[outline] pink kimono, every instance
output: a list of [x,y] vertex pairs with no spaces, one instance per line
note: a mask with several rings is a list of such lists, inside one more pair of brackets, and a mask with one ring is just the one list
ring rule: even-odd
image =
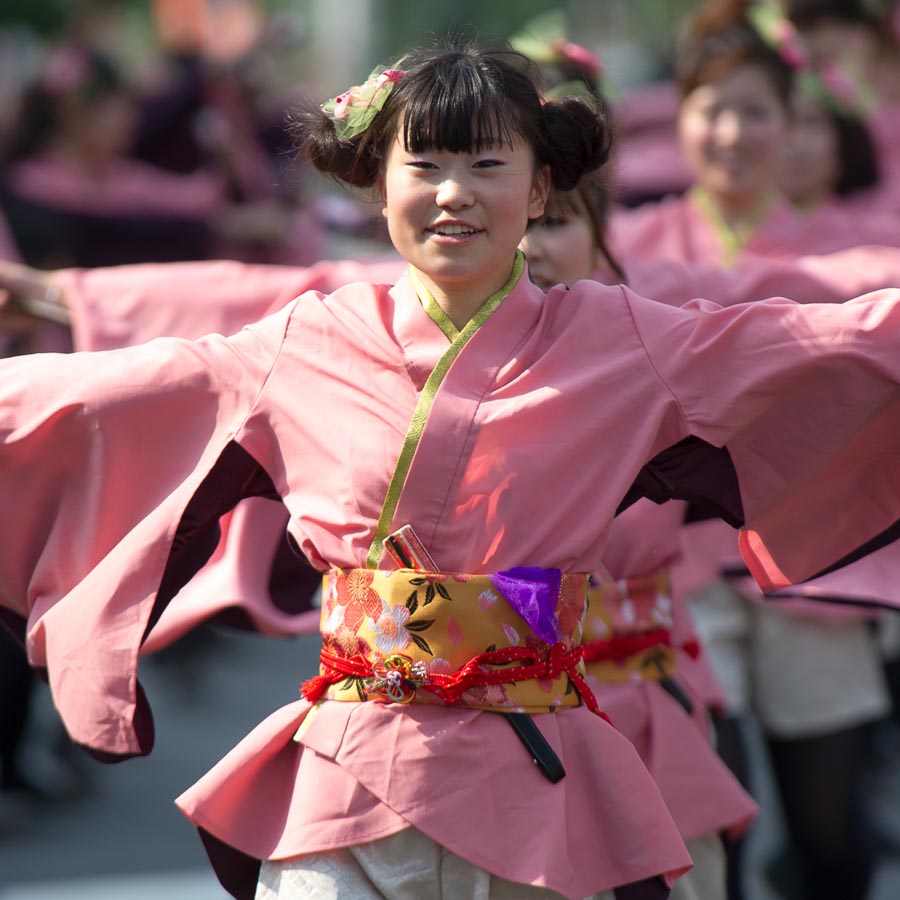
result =
[[218,178],[204,173],[193,175],[174,174],[139,161],[125,158],[116,162],[102,181],[88,181],[81,170],[65,159],[47,156],[19,162],[9,169],[5,178],[15,194],[56,209],[111,215],[131,214],[179,216],[190,218],[206,218],[222,205],[224,198],[224,186]]
[[[743,528],[739,542],[749,568],[765,590],[808,578],[847,552],[878,537],[900,519],[900,364],[896,350],[900,295],[888,291],[839,305],[799,305],[781,299],[724,309],[704,301],[673,309],[623,289],[588,282],[544,294],[522,277],[480,327],[470,327],[451,343],[403,279],[393,288],[351,284],[326,297],[312,292],[231,338],[168,339],[105,354],[21,358],[0,363],[0,497],[18,526],[0,542],[0,601],[26,631],[32,663],[46,668],[58,708],[75,740],[102,753],[147,753],[153,741],[147,702],[135,679],[141,642],[158,613],[215,545],[210,525],[243,495],[280,496],[289,510],[291,538],[317,568],[363,566],[379,524],[412,523],[445,571],[494,572],[522,564],[591,572],[600,566],[611,521],[626,494],[708,501]],[[632,745],[585,706],[534,717],[569,773],[557,786],[542,778],[498,715],[469,709],[325,701],[295,742],[310,705],[301,700],[273,714],[178,801],[182,809],[209,836],[226,883],[239,862],[280,858],[372,840],[412,825],[466,859],[515,882],[541,884],[572,898],[664,873],[674,876],[689,863],[676,827]],[[402,448],[410,467],[387,493]],[[754,367],[729,365],[751,354]],[[254,880],[242,871],[244,897]]]
[[796,210],[786,200],[773,198],[768,206],[762,205],[757,226],[745,235],[734,235],[710,213],[697,192],[691,191],[683,197],[668,199],[631,210],[619,210],[613,214],[610,225],[611,245],[627,268],[638,267],[647,261],[664,259],[679,262],[731,266],[748,255],[783,260],[810,254],[827,254],[861,245],[883,245],[897,247],[899,238],[894,216],[854,213],[847,209],[826,204],[806,213]]
[[[692,838],[724,832],[740,834],[756,816],[757,807],[713,749],[708,732],[707,709],[725,703],[710,665],[700,647],[698,653],[684,651],[697,641],[689,610],[675,591],[670,598],[672,603],[673,637],[677,652],[676,685],[684,692],[693,709],[687,714],[658,681],[593,684],[595,692],[617,728],[634,744],[654,778],[683,837]],[[685,512],[685,504],[673,501],[660,506],[642,499],[615,517],[604,554],[604,564],[615,579],[653,574],[662,568],[671,568],[679,558],[681,525]]]
[[[365,279],[388,284],[400,279],[407,265],[396,255],[366,262],[326,261],[308,269],[249,265],[231,261],[128,266],[87,270],[66,270],[55,277],[69,299],[75,349],[106,350],[142,343],[159,336],[176,336],[194,339],[211,332],[229,334],[279,308],[307,289],[329,293],[344,284]],[[143,644],[144,653],[161,649],[207,618],[225,613],[235,622],[235,613],[257,630],[271,634],[308,633],[318,630],[318,610],[307,607],[316,583],[305,568],[284,552],[275,553],[287,520],[281,505],[251,498],[222,520],[223,534],[214,556],[179,594],[179,603],[168,606]],[[632,287],[640,294],[679,306],[698,296],[710,296],[725,305],[782,294],[804,301],[839,301],[881,287],[900,283],[900,251],[879,246],[786,262],[754,259],[728,271],[715,267],[657,261],[629,271]],[[682,655],[681,666],[693,686],[708,703],[717,703],[720,696],[711,673],[701,660]],[[303,577],[306,587],[290,595],[273,591],[273,585]],[[644,564],[639,559],[637,568],[617,568],[616,577],[645,573]],[[673,518],[670,509],[653,507],[666,530]]]
[[[195,339],[214,332],[227,335],[283,306],[306,290],[330,292],[341,285],[366,278],[393,284],[405,269],[405,263],[394,257],[363,264],[352,261],[323,262],[308,269],[245,264],[232,261],[156,264],[62,271],[54,277],[69,301],[75,350],[115,350],[163,336]],[[317,633],[320,611],[309,604],[321,579],[289,550],[283,538],[288,520],[284,506],[261,498],[249,498],[221,519],[222,534],[213,556],[178,595],[178,602],[166,608],[144,641],[141,652],[152,653],[162,649],[208,618],[220,616],[267,634]]]

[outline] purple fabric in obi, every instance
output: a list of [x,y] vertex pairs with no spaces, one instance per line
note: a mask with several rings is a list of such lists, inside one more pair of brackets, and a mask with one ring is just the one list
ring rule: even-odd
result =
[[489,575],[491,581],[509,603],[529,625],[533,631],[542,641],[551,644],[561,640],[561,635],[556,612],[562,574],[560,569],[552,568],[529,567],[517,567]]

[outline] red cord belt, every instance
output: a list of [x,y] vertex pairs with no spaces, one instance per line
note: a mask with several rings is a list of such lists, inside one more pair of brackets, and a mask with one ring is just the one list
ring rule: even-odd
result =
[[413,700],[417,688],[424,688],[449,705],[458,704],[463,694],[471,688],[540,679],[553,679],[565,673],[589,710],[609,721],[608,717],[601,711],[594,695],[578,668],[579,662],[620,661],[653,646],[670,643],[669,630],[659,629],[642,635],[614,637],[579,645],[567,651],[561,642],[549,646],[549,653],[526,647],[511,647],[478,654],[453,674],[428,672],[423,665],[414,663],[402,654],[394,654],[373,662],[361,655],[342,657],[324,649],[320,652],[321,674],[303,683],[300,693],[310,702],[317,702],[330,687],[348,678],[359,679],[364,685],[365,696],[360,696],[361,700],[380,695],[385,699],[403,703]]
[[[549,646],[549,652],[518,646],[489,651],[476,655],[454,673],[428,673],[423,666],[417,666],[401,654],[394,654],[374,663],[360,655],[349,658],[338,656],[323,648],[320,654],[322,673],[302,684],[301,693],[310,703],[319,700],[328,688],[349,677],[363,679],[366,683],[366,694],[381,694],[396,702],[408,702],[413,699],[416,688],[424,688],[448,704],[458,704],[463,694],[473,687],[495,685],[540,679],[554,679],[565,673],[589,710],[609,721],[608,717],[601,711],[593,694],[577,667],[582,662],[582,649],[580,645],[568,651],[561,642]],[[505,666],[493,670],[488,666]]]

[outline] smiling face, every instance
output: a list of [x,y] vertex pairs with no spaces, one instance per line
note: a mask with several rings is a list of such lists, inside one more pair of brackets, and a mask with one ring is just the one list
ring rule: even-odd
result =
[[483,301],[503,286],[510,274],[514,252],[525,231],[529,219],[541,216],[549,189],[550,175],[548,167],[536,168],[532,149],[514,133],[510,142],[495,143],[467,152],[428,149],[418,152],[407,149],[399,135],[388,152],[380,185],[384,214],[395,249],[418,271],[438,302],[450,313],[445,303],[465,309]]
[[557,284],[570,286],[579,280],[595,277],[599,255],[594,234],[594,228],[582,201],[574,192],[570,192],[567,203],[561,203],[551,200],[544,218],[530,228],[520,243],[520,247],[526,255],[532,279],[545,290]]
[[695,174],[697,184],[708,192],[714,202],[726,208],[751,207],[776,185],[777,177],[778,146],[786,133],[787,113],[775,86],[761,65],[746,64],[738,66],[713,82],[697,87],[683,99],[679,116],[679,135],[685,156]]

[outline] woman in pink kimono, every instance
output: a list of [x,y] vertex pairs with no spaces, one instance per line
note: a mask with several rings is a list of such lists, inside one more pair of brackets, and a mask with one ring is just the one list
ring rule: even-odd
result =
[[226,179],[208,171],[188,175],[171,173],[128,157],[137,113],[134,93],[115,64],[103,53],[75,44],[51,46],[24,99],[6,160],[2,188],[9,218],[24,258],[43,266],[111,264],[147,260],[207,258],[214,241],[208,217],[224,210]]
[[679,115],[679,134],[684,154],[695,175],[695,185],[683,196],[616,212],[611,221],[611,242],[626,264],[657,258],[731,266],[749,254],[784,260],[802,254],[822,254],[862,244],[898,244],[893,218],[854,214],[849,228],[846,211],[838,213],[828,205],[805,211],[795,208],[779,188],[779,164],[782,147],[788,137],[789,104],[793,83],[791,68],[742,15],[722,18],[721,10],[729,4],[712,3],[700,11],[677,59],[678,81],[682,97]]
[[897,149],[900,132],[900,90],[897,85],[900,72],[900,15],[893,0],[876,3],[847,3],[840,0],[789,0],[785,5],[786,13],[802,38],[804,46],[814,64],[823,64],[836,71],[849,91],[858,95],[864,100],[866,123],[874,140],[882,177],[880,186],[863,200],[872,209],[897,213],[900,209],[900,154]]
[[[602,583],[594,590],[599,604],[603,590],[614,592],[618,604],[611,629],[606,618],[589,607],[584,633],[588,681],[619,729],[633,742],[661,790],[692,856],[694,867],[677,881],[670,896],[684,900],[726,898],[725,859],[722,842],[741,835],[754,816],[755,805],[713,750],[707,727],[707,709],[722,698],[693,629],[689,611],[670,589],[669,568],[680,554],[680,528],[686,511],[683,503],[656,504],[641,499],[615,517],[603,561],[615,583]],[[596,179],[584,178],[576,191],[552,194],[543,220],[530,228],[520,246],[527,255],[531,277],[544,289],[595,277],[610,284],[625,278],[606,246],[604,234],[605,190]],[[611,637],[626,640],[645,640],[637,666],[609,665],[600,651]]]
[[[349,896],[363,882],[370,896],[471,895],[657,897],[690,860],[657,789],[631,746],[604,719],[584,679],[579,647],[590,572],[599,569],[609,524],[626,495],[677,496],[710,503],[743,527],[741,544],[752,572],[766,590],[808,577],[854,549],[866,550],[900,518],[895,471],[900,374],[894,344],[900,299],[890,292],[838,306],[802,306],[779,300],[726,309],[701,301],[679,310],[589,282],[545,294],[527,280],[516,247],[529,219],[540,216],[550,183],[564,189],[603,161],[606,136],[594,114],[578,100],[541,104],[531,81],[499,55],[468,51],[430,55],[377,75],[307,120],[306,147],[317,166],[355,184],[378,186],[394,244],[411,267],[394,288],[359,283],[326,296],[311,292],[231,338],[156,341],[120,352],[7,361],[1,379],[3,501],[16,511],[17,529],[0,544],[0,597],[11,621],[27,636],[32,662],[46,668],[60,710],[76,740],[98,752],[121,756],[149,751],[153,732],[135,674],[142,636],[214,546],[214,523],[240,496],[278,495],[289,509],[292,541],[328,578],[324,594],[322,675],[303,686],[304,699],[276,712],[178,801],[204,834],[220,875],[236,896],[307,896],[314,883],[328,896]],[[728,371],[727,360],[753,352],[755,370]],[[833,507],[843,515],[818,531]]]

